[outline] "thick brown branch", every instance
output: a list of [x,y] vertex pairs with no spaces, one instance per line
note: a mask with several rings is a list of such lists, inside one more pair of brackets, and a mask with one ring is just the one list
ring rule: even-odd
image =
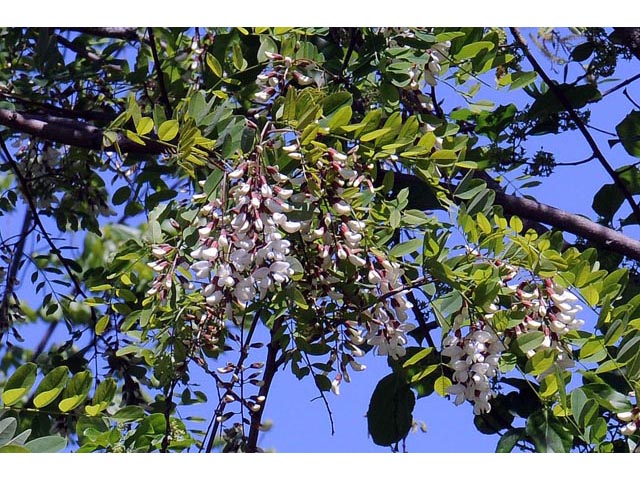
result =
[[[115,146],[103,147],[103,130],[92,125],[75,120],[47,115],[21,113],[0,108],[0,124],[24,133],[43,139],[66,145],[95,150],[115,151]],[[123,153],[135,153],[156,155],[167,152],[169,148],[165,145],[158,142],[148,141],[143,145],[136,142],[119,133],[117,140],[119,150]]]
[[607,173],[612,179],[630,206],[636,218],[640,223],[640,208],[625,184],[620,177],[607,160],[599,148],[595,140],[588,130],[586,125],[578,115],[570,101],[554,81],[553,82],[531,53],[523,37],[518,28],[511,27],[510,30],[520,48],[535,70],[553,93],[574,122],[589,145],[594,155],[599,161]]
[[[521,218],[547,225],[559,230],[581,237],[607,250],[624,255],[631,259],[640,261],[640,242],[629,237],[619,232],[603,226],[581,216],[529,199],[507,194],[495,188],[495,204],[502,206],[505,215],[516,215]],[[409,203],[408,208],[421,208],[420,193],[425,191],[424,183],[416,177],[408,174],[395,173],[395,189],[409,188],[411,192],[418,192],[409,196]]]

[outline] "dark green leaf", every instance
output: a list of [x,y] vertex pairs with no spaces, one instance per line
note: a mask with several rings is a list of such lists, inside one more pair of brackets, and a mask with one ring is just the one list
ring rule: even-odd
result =
[[621,123],[616,126],[616,130],[623,146],[629,155],[636,157],[640,157],[640,111],[634,110],[626,116]]
[[33,402],[36,408],[41,408],[49,404],[55,400],[62,391],[67,383],[69,370],[67,366],[59,366],[50,371],[39,384],[34,394],[34,398]]
[[500,439],[496,447],[496,453],[510,453],[516,445],[518,441],[525,439],[525,428],[514,428],[505,433]]
[[27,363],[17,368],[11,377],[6,382],[2,395],[2,400],[5,406],[10,406],[16,403],[25,395],[35,382],[37,367],[34,363]]
[[536,448],[536,451],[540,453],[568,453],[572,447],[573,438],[570,432],[547,410],[542,410],[534,413],[527,419],[526,428],[526,433],[532,440]]
[[398,374],[392,373],[379,381],[372,395],[367,415],[368,430],[375,444],[383,446],[389,446],[402,440],[409,433],[413,419],[412,413],[415,403],[415,397],[408,384]]

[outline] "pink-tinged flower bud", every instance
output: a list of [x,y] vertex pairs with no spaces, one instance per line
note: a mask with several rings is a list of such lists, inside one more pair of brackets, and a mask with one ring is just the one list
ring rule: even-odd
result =
[[211,295],[207,297],[206,298],[206,302],[209,306],[213,306],[218,304],[222,300],[223,296],[222,292],[218,290]]
[[623,435],[628,436],[632,435],[636,432],[637,428],[637,425],[633,422],[631,422],[626,425],[620,429],[620,431]]
[[230,403],[234,401],[235,399],[233,395],[228,394],[223,397],[224,404],[225,403]]
[[314,83],[314,79],[301,73],[297,71],[296,70],[293,74],[293,75],[296,81],[300,86],[305,86]]
[[226,365],[228,366],[217,368],[218,373],[224,374],[232,372],[234,369],[235,368],[231,365]]
[[197,202],[197,201],[206,199],[207,197],[207,195],[203,193],[199,193],[201,194],[194,194],[191,198],[193,202]]
[[208,226],[203,227],[198,230],[199,236],[202,238],[208,238],[212,230],[212,228],[210,225],[206,225]]
[[301,224],[300,226],[300,222],[287,221],[282,224],[281,223],[281,228],[287,232],[288,233],[294,233],[300,230]]
[[340,201],[333,204],[333,207],[336,212],[341,215],[347,215],[351,213],[351,209],[349,205],[345,202],[344,201]]
[[633,420],[634,416],[633,412],[629,411],[625,412],[623,412],[617,413],[617,418],[621,421],[625,422],[629,422]]
[[264,54],[268,59],[275,60],[282,60],[283,58],[283,56],[277,53],[266,51],[265,50]]
[[329,148],[328,151],[332,159],[343,162],[347,160],[348,159],[347,155],[336,150],[332,148]]
[[297,152],[290,152],[292,153],[288,153],[288,155],[291,159],[296,160],[302,160],[303,156],[301,153]]
[[282,150],[287,153],[291,153],[299,151],[298,150],[298,145],[296,144],[292,144],[287,146],[282,147]]
[[232,179],[237,179],[241,178],[244,174],[244,168],[237,168],[228,174],[228,177]]
[[201,252],[204,259],[209,260],[215,260],[218,256],[218,249],[214,247],[211,247]]
[[271,97],[271,95],[267,90],[263,90],[254,94],[254,99],[260,102],[267,102]]
[[261,405],[257,404],[249,403],[249,408],[253,413],[257,412],[261,409]]
[[354,360],[353,360],[349,362],[349,364],[354,371],[363,371],[366,369],[366,365],[361,364],[357,362]]
[[356,255],[352,254],[348,256],[348,259],[350,263],[357,267],[362,267],[366,265],[366,260],[362,259]]
[[152,249],[152,253],[155,257],[160,258],[164,258],[168,252],[164,248],[160,247],[155,247]]
[[286,68],[287,68],[291,67],[292,63],[292,59],[291,58],[287,56],[288,57],[284,57],[284,63]]
[[148,266],[154,270],[154,271],[159,273],[163,271],[168,264],[166,261],[153,261],[155,262],[151,262],[147,263]]
[[155,287],[151,287],[146,293],[146,295],[151,296],[155,295],[158,291],[159,290]]

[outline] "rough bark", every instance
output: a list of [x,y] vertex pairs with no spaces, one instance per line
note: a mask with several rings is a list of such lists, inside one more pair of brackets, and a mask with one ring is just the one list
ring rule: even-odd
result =
[[[29,134],[41,139],[72,146],[94,150],[100,150],[111,151],[115,150],[115,146],[103,147],[103,130],[93,125],[75,120],[47,115],[22,113],[4,109],[0,109],[0,124],[23,133]],[[165,145],[154,141],[147,141],[143,145],[132,140],[122,134],[118,134],[117,143],[122,153],[135,153],[156,155],[167,152],[169,148]]]

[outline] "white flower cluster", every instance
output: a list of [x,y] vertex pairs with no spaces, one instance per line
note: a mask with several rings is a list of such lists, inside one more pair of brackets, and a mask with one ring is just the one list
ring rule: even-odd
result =
[[429,61],[426,65],[425,72],[425,80],[430,86],[435,86],[437,82],[437,77],[442,69],[441,63],[447,59],[451,42],[446,40],[445,42],[441,42],[434,45],[427,52],[429,55]]
[[264,167],[254,155],[251,160],[246,160],[228,175],[233,184],[228,191],[228,198],[215,198],[201,208],[202,224],[198,231],[200,240],[190,256],[197,262],[192,265],[196,278],[204,281],[203,294],[209,306],[222,306],[227,319],[234,319],[257,295],[263,299],[267,293],[288,282],[294,272],[287,258],[290,251],[290,243],[281,232],[294,233],[301,229],[300,222],[290,221],[286,215],[294,209],[287,201],[294,191],[284,186],[289,179],[279,173],[276,167]]
[[450,358],[449,365],[454,371],[453,376],[453,384],[447,388],[447,393],[455,396],[454,404],[459,405],[466,400],[473,404],[473,411],[476,416],[491,411],[490,399],[495,395],[491,387],[490,380],[497,376],[500,357],[504,347],[501,340],[491,327],[481,321],[471,325],[467,334],[463,336],[460,328],[456,328],[453,333],[443,339],[442,355]]
[[[632,410],[624,412],[617,413],[617,417],[620,421],[626,424],[619,430],[623,435],[628,436],[633,435],[637,431],[640,424],[640,409],[636,405]],[[633,395],[633,392],[630,393]]]
[[277,53],[269,52],[265,52],[265,56],[273,62],[273,68],[258,75],[256,82],[261,90],[254,95],[255,100],[261,103],[267,103],[276,93],[281,92],[286,82],[289,78],[293,79],[299,86],[306,86],[316,83],[315,79],[311,76],[307,70],[311,65],[310,61],[302,60],[295,60]]
[[412,308],[413,304],[407,300],[406,295],[402,290],[403,286],[402,277],[404,271],[396,263],[383,259],[378,259],[379,264],[378,268],[372,266],[368,273],[368,281],[377,287],[380,297],[389,298],[390,302],[384,301],[380,302],[375,305],[366,322],[368,332],[365,337],[366,342],[374,347],[378,355],[388,355],[395,359],[404,356],[406,352],[404,345],[408,342],[405,334],[415,329],[415,325],[406,322],[408,318],[408,310]]
[[[526,352],[528,357],[534,356],[539,350],[556,349],[558,353],[555,365],[562,369],[571,369],[575,364],[562,342],[562,336],[573,330],[578,330],[584,325],[584,321],[575,317],[582,311],[582,306],[578,304],[578,298],[571,292],[556,284],[550,279],[546,279],[544,288],[540,288],[535,284],[532,288],[526,281],[515,287],[515,293],[520,305],[525,307],[526,313],[524,321],[513,329],[512,333],[516,336],[532,331],[541,331],[545,335],[542,344],[535,349]],[[539,380],[555,370],[552,368],[538,375]]]

